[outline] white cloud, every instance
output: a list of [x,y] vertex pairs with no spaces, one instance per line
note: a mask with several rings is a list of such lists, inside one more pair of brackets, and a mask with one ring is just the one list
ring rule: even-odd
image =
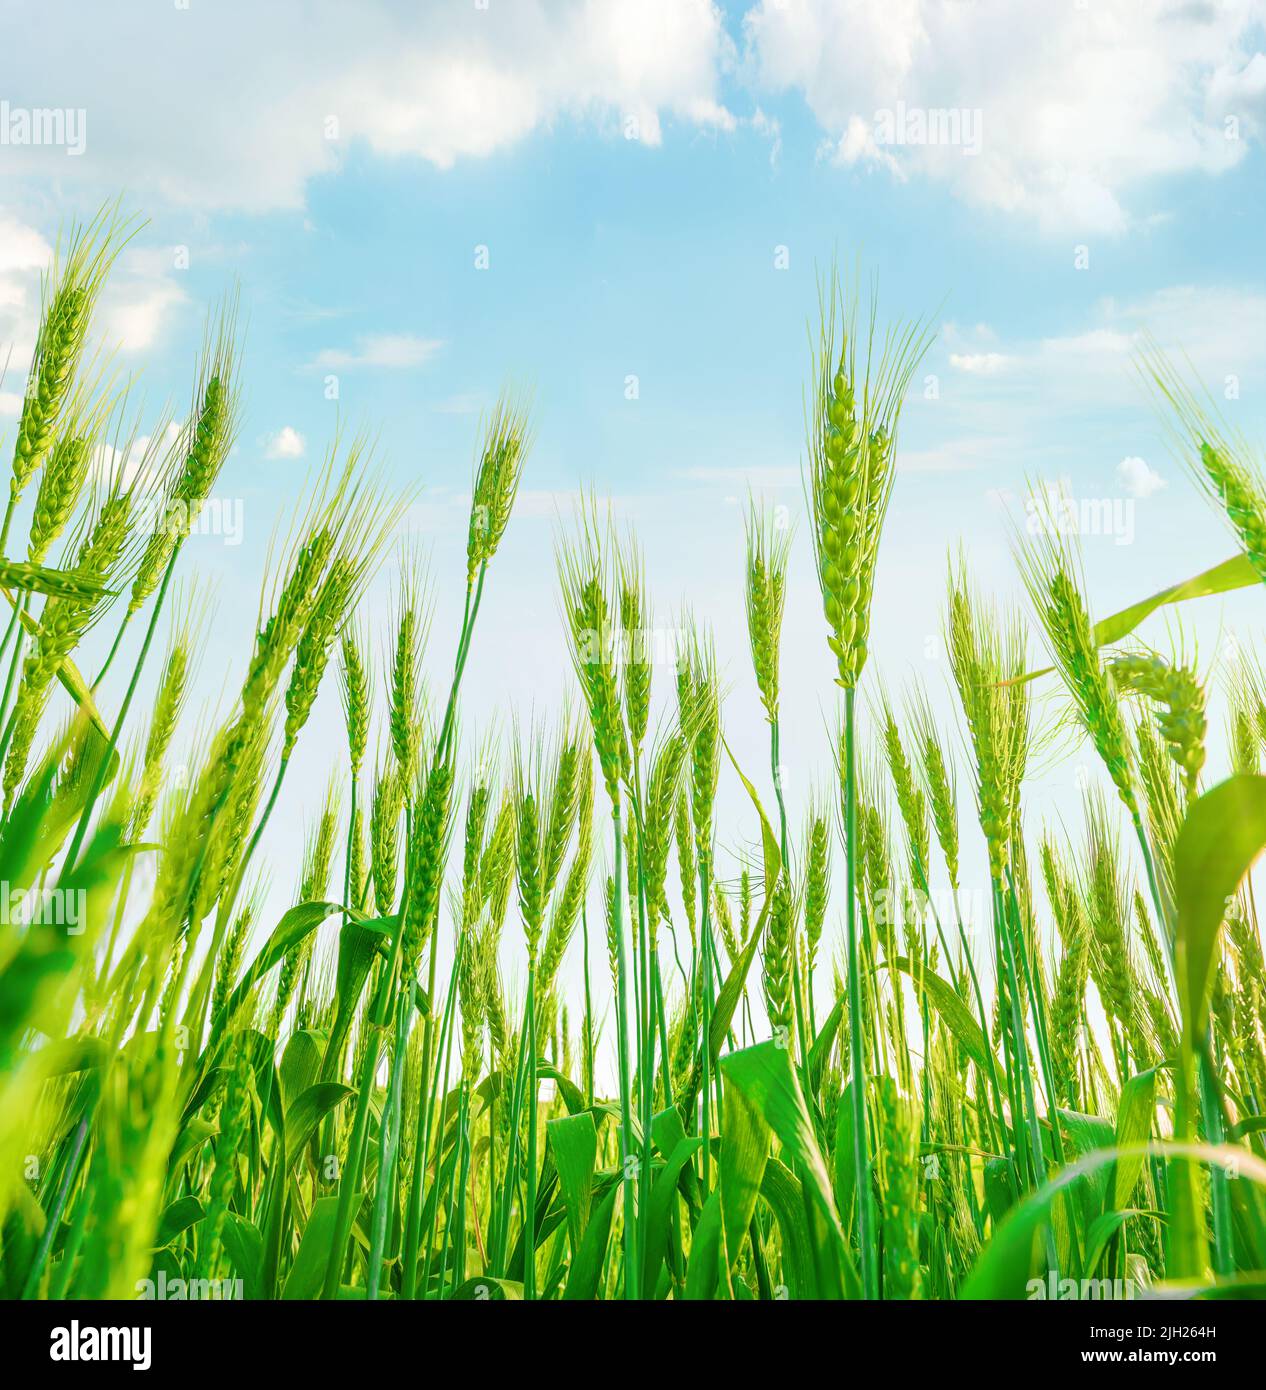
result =
[[141,433],[119,448],[107,442],[100,443],[94,451],[90,466],[90,476],[101,484],[117,482],[124,486],[138,485],[140,492],[160,492],[163,481],[163,467],[170,450],[181,440],[184,427],[180,422],[168,420],[161,436]]
[[837,144],[832,148],[830,141],[825,142],[821,151],[826,157],[832,157],[838,162],[848,165],[859,163],[881,167],[887,170],[899,181],[906,181],[902,167],[890,153],[880,147],[876,140],[871,124],[859,115],[850,115],[846,127]]
[[419,367],[431,359],[444,345],[442,340],[421,338],[411,334],[380,334],[358,337],[356,350],[328,348],[318,353],[312,364],[314,368],[343,370],[364,367],[400,369]]
[[[1261,0],[1179,4],[1172,0],[1094,0],[1093,5],[1036,5],[990,0],[757,0],[744,19],[749,71],[764,90],[800,89],[842,163],[866,162],[943,181],[968,202],[1028,215],[1048,227],[1115,233],[1130,225],[1130,198],[1143,180],[1180,173],[1216,174],[1236,165],[1266,123],[1266,57],[1256,50]],[[939,143],[928,139],[936,113],[942,113]]]
[[950,353],[949,360],[952,367],[964,372],[979,374],[993,374],[1003,370],[1009,361],[1004,355],[994,352],[982,353]]
[[770,150],[769,159],[771,167],[778,167],[782,149],[781,123],[778,118],[770,116],[758,106],[750,119],[750,125],[757,133],[767,138],[770,142]]
[[[1259,391],[1266,382],[1266,292],[1247,288],[1181,285],[1167,287],[1131,300],[1104,297],[1093,305],[1086,321],[1067,332],[999,344],[992,330],[964,329],[954,324],[945,325],[941,341],[950,363],[968,378],[992,377],[996,384],[1022,396],[1033,409],[1060,391],[1079,402],[1099,404],[1139,399],[1137,384],[1131,381],[1139,349],[1148,341],[1191,362],[1194,371],[1220,393],[1225,387],[1255,382]],[[993,389],[982,380],[976,390]],[[995,359],[1002,368],[989,369]]]
[[[105,286],[93,318],[92,338],[85,359],[85,367],[98,348],[132,354],[152,350],[167,326],[172,313],[189,298],[170,272],[170,253],[132,245],[119,260]],[[41,306],[41,278],[50,266],[53,249],[41,234],[12,215],[0,211],[0,387],[23,389],[38,332]],[[8,413],[0,403],[0,414]],[[10,391],[0,399],[9,400]]]
[[171,311],[186,301],[186,293],[170,278],[151,281],[133,279],[109,282],[100,306],[98,322],[100,334],[107,344],[116,345],[125,353],[139,353],[151,348],[159,338]]
[[12,216],[0,213],[0,276],[6,276],[12,273],[43,269],[51,261],[52,250],[49,244],[38,231],[18,221]]
[[687,481],[710,485],[731,486],[770,491],[787,488],[801,488],[803,479],[801,470],[798,466],[768,465],[730,467],[726,466],[694,465],[678,471],[678,476]]
[[[392,0],[362,0],[353,15],[337,0],[227,0],[170,10],[157,22],[147,5],[104,6],[74,3],[75,46],[68,50],[60,33],[29,6],[5,17],[6,97],[15,104],[48,101],[38,76],[55,70],[63,87],[86,112],[86,158],[72,159],[56,148],[0,149],[0,179],[28,174],[128,187],[145,204],[156,196],[195,207],[258,210],[302,207],[308,179],[335,170],[358,141],[381,155],[417,157],[443,169],[461,159],[485,157],[565,118],[583,121],[615,134],[633,117],[643,143],[659,144],[665,116],[702,128],[732,129],[735,120],[718,99],[719,72],[729,48],[719,7],[711,0],[504,0],[483,8],[472,5],[401,5]],[[119,83],[118,70],[141,62],[144,82]],[[180,121],[155,119],[155,111],[180,111]]]
[[22,398],[19,393],[0,391],[0,415],[9,416],[17,416],[21,412]]
[[897,467],[903,474],[958,472],[978,468],[984,463],[991,462],[999,451],[997,441],[987,438],[961,437],[932,448],[922,450],[898,449]]
[[1141,457],[1133,456],[1122,459],[1117,468],[1117,476],[1125,490],[1130,496],[1141,499],[1149,497],[1168,486],[1167,481]]
[[267,457],[271,459],[293,459],[302,457],[306,449],[306,440],[294,427],[287,425],[270,437],[266,451]]
[[[0,387],[22,386],[33,354],[38,325],[41,275],[51,261],[52,248],[40,233],[11,214],[0,211]],[[0,414],[18,413],[21,396],[6,390],[0,398]],[[17,406],[10,412],[6,403],[17,400]]]
[[[1266,291],[1218,286],[1174,286],[1132,299],[1105,298],[1074,314],[1062,305],[1051,309],[1060,329],[1014,338],[985,327],[946,323],[925,364],[940,384],[936,398],[927,400],[916,386],[908,397],[898,464],[926,471],[938,466],[961,466],[983,471],[992,483],[1009,476],[1050,476],[1058,469],[1074,472],[1080,493],[1103,488],[1107,474],[1123,495],[1154,496],[1164,484],[1167,413],[1141,373],[1140,350],[1150,344],[1163,350],[1188,379],[1203,380],[1231,428],[1255,436],[1266,385]],[[1003,370],[963,370],[960,362],[994,355],[1006,361]],[[1121,460],[1141,457],[1163,470],[1159,482],[1132,463],[1120,468]],[[906,457],[913,446],[930,452],[927,457]]]

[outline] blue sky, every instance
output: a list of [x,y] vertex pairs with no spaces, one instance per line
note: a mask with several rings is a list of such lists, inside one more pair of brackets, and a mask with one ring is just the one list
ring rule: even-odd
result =
[[[638,530],[664,620],[687,598],[718,633],[736,750],[761,767],[764,736],[746,663],[741,604],[742,500],[750,488],[801,511],[802,403],[817,272],[834,254],[878,277],[883,315],[929,315],[938,332],[904,413],[899,478],[878,581],[875,656],[894,685],[912,672],[943,688],[935,643],[947,549],[962,541],[989,588],[1014,590],[1005,507],[1021,507],[1028,477],[1066,478],[1074,496],[1131,505],[1130,536],[1087,537],[1086,564],[1101,612],[1223,559],[1232,543],[1172,456],[1132,366],[1140,330],[1185,353],[1217,393],[1234,376],[1231,423],[1259,439],[1266,421],[1266,283],[1260,257],[1266,74],[1262,3],[1006,6],[986,0],[734,0],[572,0],[404,5],[206,3],[28,6],[0,0],[0,96],[13,108],[62,107],[86,113],[84,152],[0,144],[0,343],[15,343],[0,400],[0,435],[11,430],[38,303],[38,273],[60,225],[116,195],[151,220],[123,257],[103,311],[103,333],[153,401],[185,402],[205,310],[236,279],[246,319],[244,426],[218,490],[243,504],[243,544],[195,536],[188,560],[217,581],[217,614],[203,660],[202,695],[233,689],[244,661],[243,616],[255,611],[269,535],[291,515],[338,422],[374,431],[391,480],[423,489],[408,522],[430,554],[437,608],[428,665],[437,685],[448,668],[459,609],[466,498],[479,416],[506,382],[534,389],[537,438],[519,509],[493,575],[469,676],[468,724],[554,707],[568,685],[556,608],[551,539],[579,487],[593,485]],[[834,705],[806,531],[799,529],[785,650],[792,797],[826,773],[824,731]],[[332,682],[305,737],[312,756],[266,844],[275,863],[292,862],[338,731]],[[879,116],[899,107],[979,114],[980,149],[882,143]],[[1228,625],[1252,635],[1260,614],[1244,596],[1191,616],[1206,655]],[[1038,803],[1062,812],[1071,790],[1063,771]],[[390,574],[370,597],[382,617]]]

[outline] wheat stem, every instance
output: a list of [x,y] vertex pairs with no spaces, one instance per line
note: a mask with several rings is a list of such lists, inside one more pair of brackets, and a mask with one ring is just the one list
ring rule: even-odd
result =
[[856,1176],[856,1227],[863,1274],[863,1287],[867,1297],[878,1298],[879,1288],[867,1115],[857,907],[857,873],[856,690],[851,685],[845,689],[845,727],[844,750],[846,867],[846,927],[848,983],[849,1050],[854,1169]]
[[613,925],[617,954],[617,1037],[621,1119],[619,1141],[623,1203],[624,1243],[624,1289],[626,1299],[639,1298],[639,1278],[636,1223],[633,1191],[635,1175],[632,1148],[632,1107],[628,1025],[628,965],[622,905],[625,899],[621,808],[618,801],[613,804],[612,817],[614,847],[613,858],[614,896]]

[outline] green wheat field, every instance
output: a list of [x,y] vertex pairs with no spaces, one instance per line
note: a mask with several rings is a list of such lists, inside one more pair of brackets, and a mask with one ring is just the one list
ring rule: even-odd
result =
[[[574,665],[571,705],[553,717],[506,710],[499,739],[466,736],[462,679],[532,447],[530,410],[508,393],[477,439],[465,572],[432,580],[465,589],[456,649],[436,649],[420,567],[397,533],[411,496],[386,489],[359,440],[338,440],[272,560],[257,622],[228,652],[229,716],[189,730],[184,706],[201,640],[181,553],[236,438],[243,389],[235,299],[211,316],[184,426],[131,436],[85,349],[98,296],[129,228],[110,210],[63,238],[45,284],[41,326],[12,445],[0,575],[4,597],[0,969],[0,1292],[10,1298],[680,1300],[1262,1297],[1266,1292],[1266,970],[1249,869],[1266,842],[1266,681],[1246,649],[1209,669],[1135,635],[1158,609],[1266,581],[1266,487],[1251,451],[1159,351],[1138,362],[1195,487],[1226,517],[1236,550],[1224,564],[1109,616],[1086,593],[1075,536],[1058,527],[1016,527],[1014,552],[1029,603],[1016,612],[980,594],[964,558],[950,557],[939,611],[957,705],[952,723],[918,685],[891,693],[867,659],[879,545],[895,483],[901,404],[931,336],[925,323],[887,323],[869,295],[825,277],[805,359],[805,521],[795,533],[753,501],[733,602],[744,603],[759,705],[724,699],[710,632],[687,614],[671,660],[652,648],[657,621],[638,542],[591,496],[556,531],[557,598]],[[812,547],[835,678],[818,760],[822,793],[789,817],[779,780],[781,627],[792,546]],[[1100,768],[1076,824],[1047,827],[1026,816],[1026,773],[1053,745]],[[296,806],[290,762],[322,757],[302,736],[321,686],[336,687],[345,715],[340,796]],[[309,826],[303,864],[265,864],[256,850],[271,814]],[[717,872],[718,820],[743,823],[751,860],[732,880]],[[742,720],[768,729],[769,765],[740,768],[725,731]],[[960,858],[989,866],[983,924],[966,928]],[[280,920],[262,916],[265,883],[300,884]],[[379,573],[392,577],[393,604],[370,610],[364,594]],[[177,738],[194,747],[190,777],[168,775]]]

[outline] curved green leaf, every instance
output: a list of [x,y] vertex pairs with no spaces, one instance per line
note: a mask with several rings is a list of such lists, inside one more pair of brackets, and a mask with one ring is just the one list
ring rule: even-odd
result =
[[701,1137],[683,1138],[678,1141],[664,1165],[653,1181],[646,1223],[647,1241],[642,1288],[651,1291],[657,1286],[668,1248],[669,1236],[669,1224],[673,1216],[678,1187],[683,1173],[694,1154],[704,1144]]
[[573,1253],[579,1250],[582,1237],[590,1217],[593,1177],[597,1158],[598,1136],[592,1113],[586,1111],[579,1114],[560,1117],[549,1121],[546,1126],[547,1139],[552,1149],[563,1201],[566,1208],[569,1231]]
[[722,1234],[721,1196],[717,1189],[707,1199],[695,1228],[687,1268],[685,1299],[695,1301],[712,1300],[718,1284]]
[[176,1239],[181,1233],[201,1220],[206,1213],[201,1202],[196,1196],[188,1195],[177,1199],[166,1207],[160,1219],[154,1243],[156,1247],[166,1246]]
[[770,1041],[727,1055],[720,1064],[724,1080],[739,1090],[777,1136],[787,1157],[800,1174],[807,1191],[823,1221],[834,1259],[833,1263],[823,1251],[826,1267],[838,1269],[840,1288],[847,1297],[861,1297],[861,1287],[839,1220],[829,1175],[788,1050]]
[[[956,1039],[983,1073],[987,1073],[989,1065],[989,1048],[978,1024],[965,1003],[949,983],[929,969],[921,967],[917,973],[917,980],[925,990],[931,1003]],[[915,979],[916,974],[911,962],[902,956],[891,959],[890,965]]]
[[[332,1195],[317,1199],[312,1208],[299,1248],[282,1293],[283,1300],[312,1300],[319,1296],[336,1233],[339,1196]],[[359,1199],[353,1195],[351,1208],[354,1212],[359,1205]]]
[[770,1128],[740,1090],[732,1088],[725,1094],[719,1162],[723,1226],[723,1254],[726,1269],[733,1269],[740,1253],[756,1208],[769,1151]]
[[[1261,581],[1247,556],[1242,552],[1189,579],[1168,587],[1098,622],[1093,629],[1094,641],[1100,647],[1119,642],[1131,633],[1149,616],[1160,608],[1182,601],[1229,592],[1257,584]],[[1054,668],[1044,668],[1019,678],[1024,683],[1052,673]]]
[[806,1216],[803,1189],[798,1179],[777,1157],[771,1157],[766,1165],[761,1184],[761,1196],[773,1213],[782,1237],[783,1269],[788,1282],[788,1295],[795,1299],[807,1299],[817,1295],[811,1235]]
[[320,901],[297,904],[285,913],[212,1024],[211,1046],[215,1043],[260,980],[329,916],[344,910],[340,904]]
[[563,1299],[570,1301],[591,1301],[597,1297],[608,1246],[615,1202],[624,1184],[614,1180],[589,1221],[573,1260]]
[[[1028,1285],[1034,1273],[1036,1242],[1049,1217],[1054,1198],[1066,1187],[1129,1156],[1124,1150],[1112,1147],[1087,1154],[1012,1207],[984,1247],[959,1296],[962,1300],[1023,1299],[1029,1297]],[[1154,1141],[1138,1147],[1144,1156],[1152,1154],[1181,1161],[1185,1159],[1226,1166],[1233,1163],[1239,1176],[1266,1186],[1266,1163],[1246,1150],[1226,1145],[1182,1144]]]
[[337,1082],[317,1082],[310,1086],[287,1107],[284,1121],[287,1150],[287,1167],[293,1169],[305,1147],[325,1115],[356,1093],[354,1088]]
[[1266,777],[1239,773],[1203,794],[1189,807],[1175,844],[1174,869],[1177,915],[1175,954],[1178,987],[1188,1036],[1197,1043],[1204,1038],[1218,936],[1228,905],[1255,859],[1266,846]]
[[1153,1067],[1129,1079],[1121,1090],[1114,1147],[1131,1151],[1118,1164],[1115,1171],[1113,1205],[1116,1210],[1125,1209],[1143,1170],[1145,1153],[1133,1151],[1150,1139],[1155,1115],[1157,1068]]

